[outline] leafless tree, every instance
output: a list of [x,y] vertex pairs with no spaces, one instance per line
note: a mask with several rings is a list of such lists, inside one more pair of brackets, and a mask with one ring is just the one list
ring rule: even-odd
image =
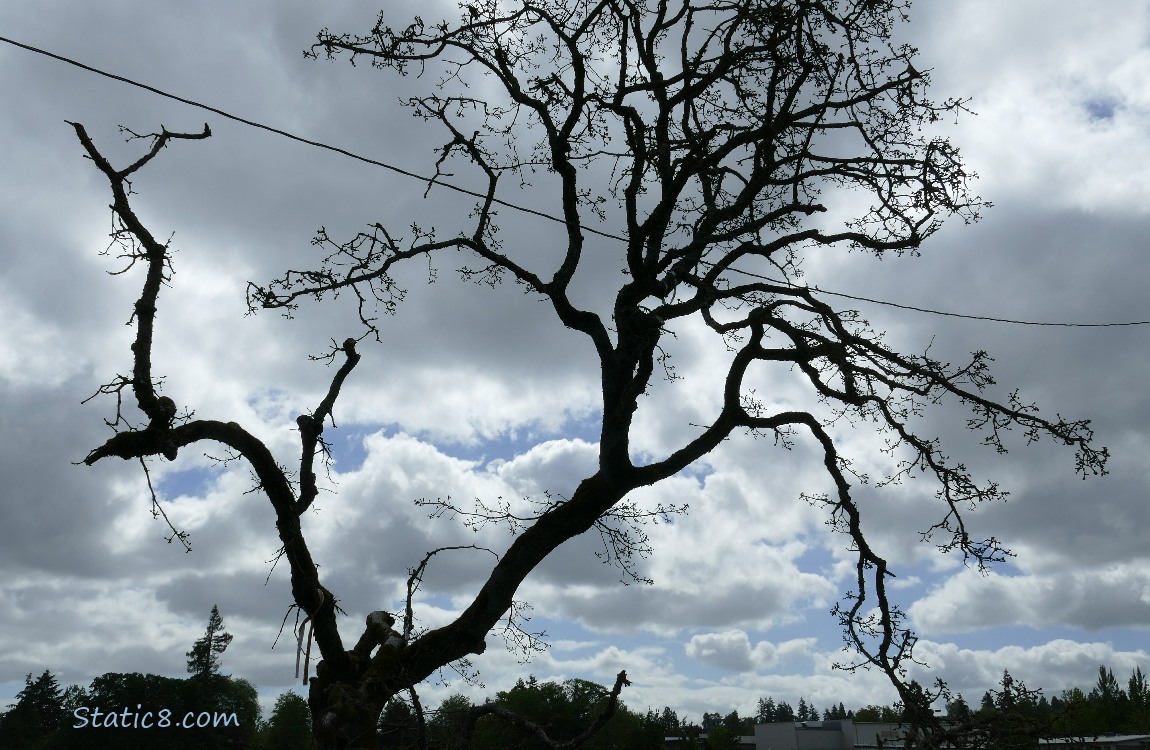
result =
[[[397,649],[379,646],[370,621],[358,648],[346,650],[336,621],[335,594],[324,587],[300,529],[299,517],[316,496],[314,461],[339,388],[360,360],[353,338],[330,352],[342,362],[322,403],[298,420],[302,449],[297,482],[291,481],[262,443],[236,423],[175,418],[175,403],[157,396],[150,363],[156,297],[168,271],[166,248],[149,234],[128,206],[126,179],[172,139],[207,136],[161,132],[146,156],[119,172],[101,156],[79,124],[76,134],[114,189],[113,206],[130,261],[146,261],[148,278],[135,309],[134,371],[101,389],[119,397],[129,390],[149,423],[132,427],[118,409],[114,436],[84,459],[167,457],[200,440],[221,442],[249,461],[275,511],[297,605],[310,616],[322,658],[309,695],[320,748],[374,748],[374,724],[387,700],[448,664],[485,651],[485,638],[506,616],[525,577],[563,542],[597,527],[616,529],[615,545],[625,552],[637,539],[605,519],[643,520],[628,495],[681,472],[737,432],[814,442],[836,491],[814,498],[857,554],[857,580],[837,612],[858,661],[885,671],[910,705],[924,702],[902,683],[914,642],[886,588],[888,566],[863,535],[849,457],[840,454],[829,429],[839,417],[874,427],[903,459],[887,482],[916,473],[937,481],[940,519],[923,538],[982,567],[1008,553],[995,538],[971,539],[963,520],[966,508],[1005,494],[945,457],[935,439],[916,433],[912,421],[922,408],[949,398],[970,406],[969,426],[1002,452],[1001,432],[1018,426],[1031,441],[1044,434],[1075,448],[1079,473],[1104,473],[1107,452],[1092,446],[1088,422],[1046,418],[1014,394],[1001,403],[988,397],[988,355],[978,351],[962,366],[895,351],[853,311],[838,311],[799,281],[803,256],[813,248],[851,248],[881,256],[916,252],[948,216],[972,222],[986,203],[971,193],[958,150],[929,126],[964,109],[964,100],[931,101],[926,93],[930,75],[913,67],[913,49],[891,41],[909,3],[898,0],[476,0],[460,7],[458,21],[392,28],[381,18],[365,36],[321,32],[310,54],[361,60],[401,74],[433,68],[443,74],[435,91],[405,104],[446,132],[434,183],[448,161],[464,161],[485,179],[470,232],[447,238],[417,226],[402,232],[378,224],[343,241],[321,232],[315,243],[331,252],[318,266],[248,287],[250,307],[284,309],[350,290],[369,332],[402,298],[392,267],[418,257],[433,262],[445,251],[464,251],[476,260],[461,275],[493,286],[507,277],[549,302],[559,323],[588,337],[601,369],[602,412],[598,468],[567,498],[547,499],[531,517],[513,518],[506,508],[474,513],[516,523],[517,534],[465,609],[449,625],[413,636]],[[730,353],[720,409],[666,457],[637,465],[631,454],[631,429],[659,370],[672,377],[661,342],[692,319],[704,322]],[[498,233],[495,211],[537,169],[558,183],[562,252],[547,268]],[[617,215],[625,275],[608,313],[578,306],[569,291],[582,265],[591,221]],[[776,410],[748,389],[749,377],[774,367],[800,372],[817,408]],[[860,190],[871,207],[842,225],[830,221],[823,195]],[[475,99],[467,85],[481,76],[498,93]]]

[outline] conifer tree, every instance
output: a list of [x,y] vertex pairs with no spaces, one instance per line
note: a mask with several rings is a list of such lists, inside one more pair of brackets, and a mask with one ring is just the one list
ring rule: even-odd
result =
[[24,689],[16,694],[17,701],[7,712],[0,716],[0,747],[31,747],[37,744],[49,733],[63,724],[67,714],[63,698],[63,693],[55,676],[46,670],[33,681],[31,672],[27,674]]
[[306,699],[296,693],[288,691],[283,693],[277,698],[271,715],[263,731],[263,736],[266,747],[278,750],[310,750],[313,745],[311,731],[311,717]]
[[187,671],[194,677],[204,679],[219,673],[219,658],[234,638],[231,634],[226,632],[217,606],[213,605],[205,635],[194,643],[192,650],[186,653],[187,661]]

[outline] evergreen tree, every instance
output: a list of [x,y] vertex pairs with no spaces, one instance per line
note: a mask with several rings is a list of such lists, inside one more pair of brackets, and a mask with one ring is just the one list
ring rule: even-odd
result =
[[1002,689],[990,691],[992,708],[980,710],[977,718],[981,731],[985,733],[992,748],[1002,748],[1006,750],[1019,750],[1037,747],[1039,738],[1051,732],[1038,710],[1038,697],[1040,691],[1028,689],[1023,682],[1012,677],[1005,669],[1000,684]]
[[669,707],[665,707],[662,712],[660,718],[661,723],[666,736],[678,736],[682,733],[683,727],[686,723],[685,719],[682,721],[675,711]]
[[962,695],[959,694],[951,700],[946,703],[946,715],[949,720],[960,722],[968,721],[971,717],[971,710]]
[[466,728],[471,702],[467,697],[461,694],[455,694],[443,700],[439,707],[427,721],[428,738],[433,748],[452,748],[459,747],[464,732]]
[[917,680],[911,680],[902,696],[902,700],[895,704],[896,711],[898,716],[897,721],[908,724],[920,724],[932,720],[934,716],[931,698]]
[[1097,679],[1096,688],[1102,700],[1109,702],[1116,702],[1120,699],[1125,697],[1125,695],[1119,686],[1112,670],[1100,664],[1098,680]]
[[796,717],[795,717],[797,721],[806,721],[811,718],[807,704],[804,697],[800,697]]
[[56,677],[46,670],[35,680],[31,681],[31,673],[27,674],[25,687],[17,696],[17,708],[24,707],[35,716],[39,725],[48,730],[56,729],[63,724],[66,713],[63,699],[64,695]]
[[398,748],[405,747],[415,739],[418,733],[417,719],[413,710],[408,702],[396,696],[387,703],[377,723],[377,727],[380,733],[380,746],[384,748]]
[[1096,695],[1097,712],[1103,724],[1103,728],[1108,732],[1116,732],[1123,721],[1126,711],[1127,695],[1120,687],[1112,670],[1100,665],[1096,686],[1091,695]]
[[1147,684],[1147,680],[1141,671],[1140,667],[1135,667],[1128,682],[1127,698],[1134,709],[1150,707],[1150,689]]
[[213,605],[204,637],[196,640],[191,651],[186,652],[187,662],[187,671],[194,677],[205,679],[213,675],[218,674],[220,657],[234,637],[223,629],[223,622],[217,606]]
[[216,742],[227,747],[249,747],[254,740],[261,716],[257,690],[251,682],[243,678],[215,675],[207,682],[193,678],[185,680],[188,690],[193,696],[198,693],[201,697],[189,703],[192,709],[200,711],[213,711],[225,715],[235,714],[236,723],[226,727],[221,726],[212,729],[211,733],[216,736]]
[[749,719],[744,719],[740,717],[737,710],[734,710],[722,718],[722,726],[728,729],[734,737],[738,737],[746,733],[748,734],[753,732],[753,722]]
[[777,721],[777,709],[773,697],[759,698],[757,709],[756,723],[772,723]]
[[649,708],[645,716],[640,718],[639,725],[632,734],[627,746],[636,750],[661,750],[664,746],[664,739],[667,735],[663,732],[661,716],[653,710]]
[[792,722],[796,720],[794,709],[785,701],[778,703],[776,714],[776,721],[781,722]]
[[1136,667],[1128,681],[1127,702],[1127,712],[1120,730],[1124,733],[1141,733],[1150,732],[1150,689],[1140,667]]
[[738,750],[739,747],[738,734],[723,724],[713,726],[707,730],[707,734],[706,747],[710,750]]
[[27,674],[24,689],[17,694],[17,702],[0,717],[0,748],[28,748],[39,747],[53,731],[64,725],[67,715],[63,693],[55,676],[46,670],[33,681],[31,672]]
[[312,746],[311,721],[310,711],[306,699],[296,693],[288,691],[283,693],[277,698],[271,714],[261,733],[263,746],[269,750],[310,750]]
[[1096,719],[1094,710],[1084,692],[1078,686],[1063,691],[1059,699],[1060,713],[1055,722],[1055,732],[1067,736],[1080,736],[1099,733],[1101,730]]
[[77,708],[87,705],[89,697],[87,691],[83,688],[77,685],[71,685],[63,690],[62,700],[66,713],[70,714]]

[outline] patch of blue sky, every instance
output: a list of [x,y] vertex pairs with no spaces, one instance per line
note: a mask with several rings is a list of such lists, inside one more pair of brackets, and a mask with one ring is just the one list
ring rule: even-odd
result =
[[[446,594],[442,594],[430,593],[422,589],[414,595],[413,612],[418,619],[419,613],[419,608],[423,606],[449,610],[453,609],[453,603],[450,596]],[[394,607],[393,612],[402,617],[406,604],[405,600],[401,599],[394,602]]]
[[1112,120],[1118,107],[1118,102],[1112,98],[1106,97],[1089,98],[1083,105],[1091,120]]
[[282,389],[269,387],[260,390],[244,401],[260,418],[271,421],[281,420],[288,416],[289,408],[293,401],[290,395]]
[[[829,576],[836,562],[831,550],[827,547],[824,539],[807,537],[797,540],[805,542],[807,546],[795,561],[799,568],[805,572],[811,572]],[[831,538],[832,543],[842,541],[845,545],[846,537],[837,535]],[[766,540],[759,540],[758,544],[767,544]]]
[[701,483],[705,481],[707,477],[712,476],[715,472],[714,466],[704,459],[695,462],[689,465],[675,475],[679,477],[690,477],[696,479]]
[[367,436],[382,430],[385,436],[394,435],[397,431],[394,426],[374,429],[358,426],[354,428],[325,429],[323,437],[329,443],[334,461],[332,466],[336,471],[347,473],[357,471],[362,468],[367,454],[364,441]]
[[[515,430],[508,430],[483,440],[470,443],[436,441],[425,435],[414,435],[420,439],[429,442],[442,452],[455,458],[485,465],[495,461],[508,461],[527,452],[532,447],[548,440],[567,439],[580,439],[593,443],[598,441],[599,419],[595,416],[579,419],[570,419],[558,430],[545,430],[536,426],[528,426]],[[392,437],[402,431],[397,423],[377,425],[359,425],[325,430],[324,437],[329,443],[335,460],[334,468],[341,472],[352,472],[361,468],[366,457],[364,440],[367,436],[381,433],[386,437]]]
[[811,651],[827,652],[839,648],[842,644],[842,629],[836,617],[830,613],[834,603],[845,600],[836,599],[821,605],[812,605],[803,609],[801,616],[780,623],[766,630],[748,630],[748,636],[752,644],[765,640],[778,644],[805,638],[815,638],[815,643]]
[[[581,440],[593,444],[598,442],[601,423],[598,412],[577,418],[570,418],[558,429],[544,429],[536,425],[526,425],[514,430],[508,430],[478,441],[468,442],[446,442],[434,439],[427,435],[415,434],[415,437],[435,445],[438,450],[454,458],[486,465],[496,461],[509,461],[525,453],[535,446],[551,440]],[[398,423],[381,424],[360,424],[325,430],[324,437],[331,446],[335,470],[342,472],[352,472],[360,469],[367,456],[363,440],[368,436],[381,433],[386,437],[391,437],[403,431]],[[714,473],[713,465],[702,459],[683,469],[676,476],[693,478],[701,482]],[[632,457],[636,463],[641,464],[661,458],[644,453],[637,453]]]
[[[26,686],[22,679],[18,681],[10,681],[0,682],[0,710],[9,711],[16,702],[18,693],[24,690]],[[53,673],[58,679],[59,673]],[[39,675],[34,673],[33,678]]]
[[534,446],[550,440],[583,440],[587,442],[596,443],[599,439],[599,418],[586,418],[577,420],[569,419],[560,429],[552,431],[533,427],[504,432],[475,444],[452,446],[451,454],[458,458],[476,461],[486,464],[498,460],[510,460],[525,453]]
[[[855,569],[851,566],[846,577],[832,584],[833,589],[828,597],[821,591],[804,602],[798,602],[799,617],[775,626],[761,636],[776,643],[797,638],[817,637],[817,649],[830,650],[838,647],[842,633],[836,617],[829,612],[837,602],[849,607],[845,595],[856,590]],[[895,577],[886,579],[887,593],[892,603],[905,610],[932,585],[939,582],[939,574],[925,563],[898,566]],[[813,543],[795,559],[796,566],[804,573],[813,573],[833,580],[833,570],[837,560],[825,544]],[[868,578],[868,590],[871,594],[873,604],[873,582]]]
[[174,498],[183,496],[194,497],[203,497],[208,494],[222,471],[221,467],[209,466],[203,466],[186,469],[170,471],[158,478],[153,478],[157,491],[161,497]]
[[[702,482],[709,476],[715,472],[713,465],[708,461],[708,455],[697,460],[678,472],[673,476],[692,478]],[[632,450],[630,455],[633,463],[637,466],[649,464],[665,459],[667,455],[657,455],[647,451],[638,451]],[[599,439],[597,433],[594,438],[582,438],[593,443]],[[597,421],[594,428],[598,429],[599,425]]]

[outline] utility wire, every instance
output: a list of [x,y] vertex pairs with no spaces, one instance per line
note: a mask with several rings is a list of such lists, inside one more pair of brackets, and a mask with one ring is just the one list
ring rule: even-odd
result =
[[802,286],[734,268],[728,269],[750,277],[798,289],[805,289],[813,292],[902,309],[937,315],[968,319],[1034,326],[1063,327],[1112,327],[1150,325],[1150,321],[1095,323],[1045,322],[1026,321],[986,316],[964,314],[919,307],[837,292],[811,286]]
[[[160,96],[211,112],[225,118],[308,145],[337,153],[362,162],[387,169],[399,174],[430,184],[438,185],[463,194],[486,200],[485,194],[460,187],[431,178],[321,142],[308,139],[280,129],[235,115],[206,104],[185,98],[116,74],[111,73],[54,53],[1,36],[0,40],[32,52],[44,55],[91,72],[150,92]],[[564,224],[564,220],[536,210],[516,205],[494,198],[493,203]],[[586,231],[626,242],[626,238],[582,226]]]
[[[284,138],[329,151],[433,185],[437,185],[462,194],[486,200],[485,194],[431,178],[326,143],[305,138],[272,126],[238,116],[209,105],[173,94],[143,83],[93,67],[73,59],[5,37],[0,35],[1,41],[34,53],[46,56],[90,72],[190,106],[208,111],[227,119],[276,134]],[[990,321],[1020,325],[1058,327],[1113,327],[1150,325],[1149,321],[1099,323],[1037,322],[958,313],[919,307],[832,291],[816,287],[802,286],[734,268],[728,268],[733,272],[777,284],[843,298],[912,311],[964,319]],[[547,213],[498,199],[492,198],[493,203],[565,225],[565,220]],[[625,237],[596,229],[580,224],[580,229],[607,238],[628,242]],[[706,266],[712,264],[702,261]]]

